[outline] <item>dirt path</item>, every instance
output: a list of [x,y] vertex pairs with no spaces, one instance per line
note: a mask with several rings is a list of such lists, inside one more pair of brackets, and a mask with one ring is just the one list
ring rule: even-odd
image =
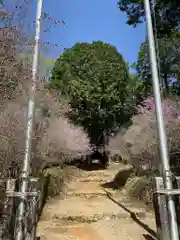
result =
[[54,240],[114,240],[151,240],[155,234],[153,230],[155,227],[154,218],[151,212],[148,212],[146,208],[140,203],[134,203],[128,199],[119,192],[108,189],[104,189],[102,186],[103,183],[110,182],[118,172],[124,166],[115,164],[107,170],[92,171],[90,172],[80,170],[79,176],[69,183],[67,197],[63,200],[58,197],[48,202],[45,207],[38,227],[38,235],[41,239]]

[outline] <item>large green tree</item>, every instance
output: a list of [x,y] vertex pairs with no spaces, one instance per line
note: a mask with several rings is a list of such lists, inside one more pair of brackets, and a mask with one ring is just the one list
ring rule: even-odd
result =
[[[179,80],[180,66],[180,57],[179,59],[180,51],[180,35],[179,31],[173,31],[171,35],[171,36],[164,35],[166,36],[159,38],[156,40],[157,44],[158,64],[161,81],[162,85],[166,88],[166,92],[168,92],[169,88],[169,82],[171,78]],[[150,62],[149,53],[148,42],[147,40],[141,44],[140,51],[139,51],[137,63],[135,65],[138,75],[144,79],[146,81],[147,85],[151,86],[152,82],[151,80],[152,78]]]
[[114,46],[100,41],[96,41],[91,44],[87,43],[77,43],[71,49],[66,49],[56,62],[52,72],[51,83],[51,87],[57,88],[65,95],[69,97],[72,110],[71,117],[78,123],[82,125],[89,133],[93,143],[97,143],[97,139],[103,139],[100,137],[102,133],[107,132],[106,136],[123,124],[129,120],[135,110],[133,103],[134,99],[127,87],[130,79],[128,71],[127,65],[122,56],[116,49]]
[[[174,0],[159,0],[153,1],[155,0],[149,0],[152,7],[152,18],[154,22],[154,15],[156,18],[156,26],[158,30],[158,33],[169,33],[172,29],[177,28],[180,24],[180,1]],[[119,0],[118,3],[120,10],[126,13],[128,18],[127,23],[130,25],[136,26],[138,24],[144,22],[145,18],[144,1],[145,0]]]

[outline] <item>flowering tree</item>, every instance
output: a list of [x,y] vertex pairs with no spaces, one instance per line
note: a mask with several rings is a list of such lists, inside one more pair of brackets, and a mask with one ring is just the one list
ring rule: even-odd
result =
[[[179,111],[180,111],[180,107],[178,103],[178,102],[173,101],[169,99],[166,99],[162,101],[162,105],[164,116],[165,121],[168,122],[174,120],[180,120],[180,116]],[[153,96],[150,96],[142,102],[142,106],[146,109],[154,113],[155,113],[156,109],[155,108],[155,100]],[[142,111],[142,108],[141,109]]]

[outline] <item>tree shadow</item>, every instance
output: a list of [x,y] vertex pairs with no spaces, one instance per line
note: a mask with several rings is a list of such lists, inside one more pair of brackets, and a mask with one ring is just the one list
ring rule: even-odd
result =
[[106,169],[108,165],[107,165],[105,160],[106,160],[104,156],[100,152],[96,151],[94,152],[82,159],[76,159],[69,164],[74,165],[78,168],[85,171],[95,171],[102,170]]
[[87,171],[96,171],[105,169],[104,165],[101,163],[93,163],[89,164],[85,163],[81,163],[78,167],[79,169]]
[[156,232],[147,225],[140,220],[136,215],[135,213],[128,209],[125,205],[120,203],[114,199],[108,191],[104,190],[106,192],[106,196],[112,201],[118,205],[120,207],[130,214],[131,218],[140,226],[145,229],[148,233],[148,235],[142,235],[146,238],[144,239],[151,240],[156,240],[154,239],[158,240],[159,239]]
[[87,162],[87,160],[77,159],[76,159],[73,161],[66,164],[69,165],[74,166],[82,170],[87,171],[96,171],[105,169],[104,165],[100,162],[101,161],[97,159],[96,162],[93,162],[93,161],[90,163]]
[[129,177],[133,172],[133,168],[129,167],[130,168],[124,169],[119,171],[111,182],[107,182],[102,184],[101,186],[104,188],[110,188],[115,190],[123,188],[126,182]]
[[107,188],[115,190],[119,189],[119,188],[118,184],[114,181],[110,181],[112,182],[108,182],[101,184],[101,187],[106,188]]
[[143,234],[144,239],[147,240],[156,240],[158,238],[155,238],[148,234]]

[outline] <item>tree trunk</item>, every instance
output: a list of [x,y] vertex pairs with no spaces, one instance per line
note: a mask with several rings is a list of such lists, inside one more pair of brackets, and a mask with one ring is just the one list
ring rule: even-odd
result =
[[168,76],[165,72],[164,77],[164,82],[166,90],[167,95],[169,95],[169,91],[168,80]]
[[107,132],[105,131],[103,131],[103,157],[104,161],[103,159],[105,167],[108,167],[109,163],[109,154],[108,150],[109,136]]

